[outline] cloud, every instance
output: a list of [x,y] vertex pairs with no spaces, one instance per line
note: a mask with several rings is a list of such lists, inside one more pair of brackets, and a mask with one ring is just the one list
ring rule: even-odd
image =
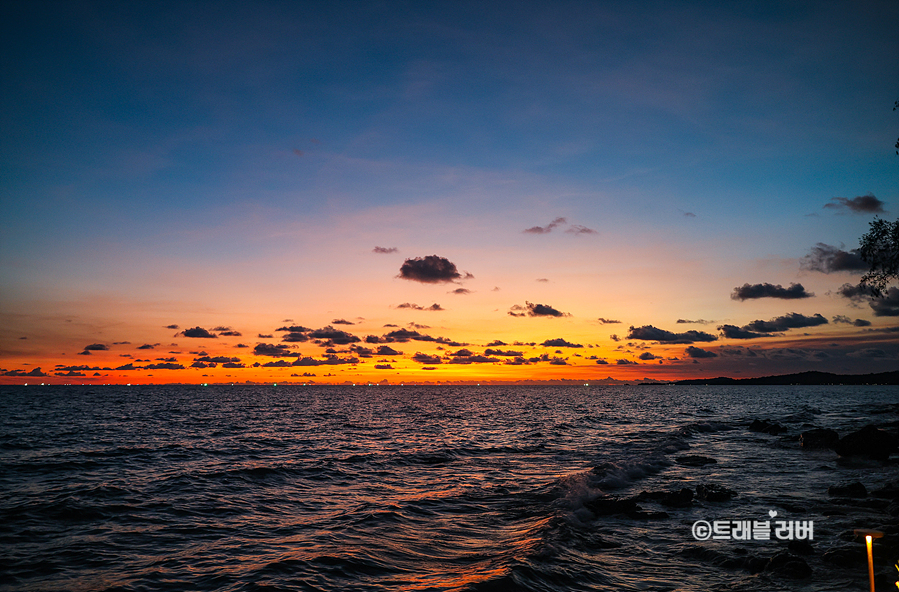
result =
[[300,355],[299,353],[291,351],[290,346],[283,344],[278,344],[258,343],[253,350],[254,355],[262,356],[281,357],[296,357]]
[[587,234],[597,234],[597,231],[581,225],[572,225],[564,232],[571,234],[573,234],[577,236]]
[[446,309],[442,308],[439,304],[435,303],[428,307],[423,307],[419,305],[412,303],[407,302],[397,305],[396,308],[401,309],[423,310],[432,311],[442,311]]
[[888,356],[884,350],[877,348],[865,348],[867,349],[858,350],[845,354],[849,357],[856,358],[871,358],[875,359],[882,358],[887,358]]
[[192,338],[216,338],[217,336],[202,328],[200,326],[190,329],[186,329],[177,334],[185,337]]
[[565,224],[567,220],[563,217],[557,217],[545,227],[535,226],[524,230],[523,233],[538,234],[544,234],[549,233],[555,228],[562,224]]
[[526,306],[517,305],[513,305],[508,313],[510,316],[521,317],[527,316],[534,317],[565,317],[572,316],[568,313],[564,313],[548,305],[526,302]]
[[424,364],[440,364],[443,362],[439,356],[431,356],[420,352],[416,352],[416,354],[412,356],[412,360]]
[[752,339],[764,337],[768,337],[770,335],[745,330],[733,325],[726,324],[717,327],[717,328],[725,338],[732,339]]
[[373,253],[382,254],[390,254],[398,252],[398,248],[394,247],[385,247],[375,246],[372,250]]
[[608,319],[600,317],[598,320],[599,323],[603,325],[608,324],[620,324],[621,322],[620,320],[616,320]]
[[3,372],[1,375],[3,376],[20,377],[45,377],[49,376],[49,375],[41,371],[41,367],[37,367],[27,372],[24,370],[15,370]]
[[373,368],[383,370],[388,370],[393,369],[392,365],[390,364],[375,364]]
[[833,197],[830,202],[826,204],[822,207],[838,210],[848,210],[854,213],[884,213],[883,207],[884,203],[870,193],[864,196],[859,196],[851,199],[842,197]]
[[638,364],[637,362],[625,359],[616,359],[615,363],[618,365],[633,365]]
[[256,336],[259,338],[264,339],[271,339],[273,338],[273,334],[264,334],[260,333]]
[[464,288],[460,287],[448,293],[450,293],[460,295],[464,295],[472,293],[471,292],[471,290]]
[[176,330],[180,328],[179,325],[175,324],[171,324],[165,327],[167,329]]
[[491,347],[504,346],[508,345],[506,343],[500,340],[495,340],[489,343],[488,343],[486,347]]
[[150,344],[145,344],[136,348],[136,349],[141,350],[145,350],[154,349],[154,346]]
[[[400,269],[400,278],[423,283],[439,283],[450,282],[463,277],[457,269],[456,265],[445,258],[433,254],[422,258],[406,259]],[[466,273],[464,279],[474,278],[471,274]]]
[[693,320],[681,319],[676,320],[676,324],[700,324],[705,325],[714,323],[715,321],[706,320],[702,319]]
[[396,350],[386,345],[381,345],[377,351],[377,355],[391,355],[393,356],[398,355],[402,355],[402,352]]
[[84,351],[108,351],[109,347],[104,344],[94,343],[96,344],[91,344],[84,347]]
[[355,364],[359,362],[359,358],[353,357],[341,358],[335,355],[329,355],[323,360],[317,360],[313,358],[299,358],[290,365],[295,366],[313,366],[332,365]]
[[547,278],[538,278],[534,281],[545,283],[548,283],[550,280]]
[[326,342],[329,345],[333,344],[340,345],[347,345],[351,343],[356,343],[362,341],[358,337],[342,330],[338,330],[329,325],[324,328],[310,332],[308,336],[312,338]]
[[762,333],[775,333],[797,328],[802,328],[816,326],[828,323],[827,319],[818,313],[812,316],[807,316],[797,313],[790,313],[767,321],[757,320],[745,325],[743,330]]
[[869,303],[870,306],[874,312],[875,316],[899,316],[899,288],[891,287],[882,298],[872,298]]
[[693,330],[682,333],[675,333],[665,330],[659,329],[651,325],[648,325],[637,328],[630,326],[627,338],[661,342],[665,343],[688,344],[695,342],[705,342],[716,341],[718,337],[707,333]]
[[660,359],[660,356],[657,356],[648,351],[640,354],[639,359],[642,360],[647,361],[656,359]]
[[585,347],[581,344],[577,344],[569,342],[562,338],[557,338],[555,339],[546,340],[539,345],[546,347],[558,347],[581,348]]
[[166,362],[168,363],[151,364],[144,366],[143,369],[148,370],[182,370],[186,368],[182,364],[174,363]]
[[793,299],[808,298],[815,295],[807,292],[801,284],[791,283],[789,288],[784,288],[780,285],[774,285],[767,283],[751,285],[747,283],[740,287],[735,287],[730,299],[744,301],[748,299],[754,299],[768,297],[782,299]]
[[685,350],[685,353],[691,358],[697,359],[698,358],[710,358],[719,357],[716,353],[706,350],[692,346],[688,346]]
[[262,367],[291,367],[291,363],[284,360],[278,360],[276,361],[272,361],[262,364]]
[[290,332],[295,332],[304,333],[312,330],[309,328],[297,325],[286,326],[280,327],[275,330],[277,332],[283,332],[281,331]]
[[[220,332],[219,335],[224,336],[242,336],[242,333],[238,331],[230,329],[227,329]],[[213,329],[216,330],[221,330],[219,329]]]
[[817,271],[829,274],[830,273],[845,271],[866,271],[870,267],[860,256],[858,248],[847,252],[837,247],[818,242],[800,261],[800,268],[809,271]]
[[346,325],[355,325],[355,323],[341,318],[342,319],[336,319],[332,320],[332,326],[333,324]]
[[834,323],[851,324],[857,327],[863,327],[870,326],[871,322],[863,319],[859,319],[851,320],[848,316],[842,315],[835,315],[832,319],[833,324]]
[[207,356],[199,357],[193,361],[221,364],[235,362],[240,362],[240,359],[236,357],[218,356],[214,357]]
[[487,348],[484,352],[485,355],[490,356],[518,357],[523,356],[523,352],[511,350],[504,351],[504,350],[495,349]]

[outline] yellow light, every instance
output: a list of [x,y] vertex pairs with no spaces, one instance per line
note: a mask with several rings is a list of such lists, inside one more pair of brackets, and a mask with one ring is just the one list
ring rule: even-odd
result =
[[871,592],[875,592],[874,581],[873,559],[872,548],[872,543],[873,539],[871,535],[867,535],[865,536],[867,551],[868,567],[870,587]]

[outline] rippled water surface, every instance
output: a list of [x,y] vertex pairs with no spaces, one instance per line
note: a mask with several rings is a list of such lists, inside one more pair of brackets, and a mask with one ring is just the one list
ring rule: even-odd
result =
[[[891,518],[879,507],[833,506],[827,486],[859,479],[870,491],[899,480],[896,462],[845,461],[830,451],[802,451],[796,436],[810,426],[835,428],[842,436],[871,422],[896,431],[899,390],[894,387],[357,387],[246,386],[36,387],[0,387],[0,590],[698,590],[865,590],[866,565],[835,566],[821,558],[826,550],[846,545],[846,530],[881,526]],[[805,557],[813,574],[800,580],[744,568],[739,557],[769,557],[786,548],[782,541],[696,541],[690,527],[697,519],[760,519],[773,510],[790,519],[814,520],[814,553]],[[737,491],[736,499],[716,503],[699,501],[675,510],[650,501],[639,504],[648,512],[666,511],[668,518],[636,519],[622,514],[598,515],[592,503],[599,498],[694,487],[713,482]],[[755,418],[776,421],[789,429],[779,437],[747,430]],[[675,459],[686,454],[715,458],[715,464],[687,467]]]

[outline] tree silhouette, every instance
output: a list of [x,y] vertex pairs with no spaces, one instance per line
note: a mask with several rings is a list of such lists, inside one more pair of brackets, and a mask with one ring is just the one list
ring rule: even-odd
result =
[[859,253],[862,259],[870,265],[870,270],[861,278],[860,286],[867,287],[874,296],[881,297],[887,289],[890,282],[899,279],[899,220],[892,222],[875,218],[870,224],[870,230],[861,237]]

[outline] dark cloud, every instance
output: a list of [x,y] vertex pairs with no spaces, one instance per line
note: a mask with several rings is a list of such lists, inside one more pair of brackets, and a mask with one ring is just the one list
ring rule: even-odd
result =
[[123,341],[119,342],[113,342],[113,345],[129,345],[132,343],[129,341]]
[[603,359],[596,359],[596,364],[603,365],[608,365],[609,363],[607,360]]
[[216,338],[217,336],[202,328],[198,326],[194,328],[184,330],[177,334],[185,337],[192,338]]
[[297,325],[291,325],[289,326],[284,326],[280,327],[275,330],[277,332],[292,332],[305,333],[311,331],[312,329],[305,327]]
[[594,230],[581,225],[571,225],[565,232],[576,235],[593,234],[597,234],[597,231]]
[[568,359],[558,357],[554,357],[548,362],[552,365],[568,365],[567,360]]
[[165,327],[167,329],[176,330],[180,328],[179,325],[175,324],[171,324]]
[[50,375],[42,372],[40,367],[37,367],[27,372],[24,370],[13,370],[4,372],[0,375],[4,376],[19,377],[46,377]]
[[448,293],[450,293],[460,295],[464,295],[472,293],[471,292],[471,290],[464,288],[460,287]]
[[182,370],[186,368],[182,364],[174,363],[166,362],[168,363],[151,364],[144,366],[143,369],[148,370]]
[[234,346],[236,348],[248,348],[249,346],[247,344],[239,343]]
[[398,248],[394,247],[385,247],[375,246],[372,251],[373,253],[382,254],[389,254],[398,252]]
[[610,339],[615,342],[619,342],[621,339],[617,334],[613,334],[609,336]]
[[718,337],[707,333],[693,330],[682,333],[674,333],[669,331],[656,328],[650,325],[637,328],[630,326],[627,338],[661,342],[665,343],[688,344],[696,342],[705,342],[716,341]]
[[222,364],[223,368],[234,369],[244,368],[247,367],[243,364],[238,362],[227,362]]
[[822,207],[839,210],[848,210],[854,213],[884,213],[883,207],[884,203],[870,193],[864,196],[859,196],[851,199],[842,197],[836,197],[831,199],[830,203],[826,204]]
[[700,324],[704,325],[713,323],[716,321],[711,321],[702,319],[692,320],[682,319],[678,319],[675,324]]
[[539,282],[548,283],[550,280],[547,278],[537,278],[535,281]]
[[298,357],[300,354],[290,350],[290,346],[283,344],[278,344],[258,343],[253,350],[254,355],[276,357]]
[[812,316],[807,316],[797,313],[789,313],[786,315],[777,317],[768,321],[756,320],[744,326],[743,329],[747,331],[762,333],[776,333],[792,329],[816,326],[828,323],[827,319],[818,313]]
[[84,347],[84,351],[108,351],[109,347],[104,344],[94,343],[96,344],[91,344]]
[[262,364],[262,367],[291,367],[291,363],[284,360],[278,360],[276,361],[272,361]]
[[747,283],[740,287],[734,288],[731,298],[734,300],[739,300],[743,301],[749,299],[765,298],[766,297],[782,299],[795,299],[808,298],[815,295],[807,292],[801,284],[791,283],[789,288],[784,288],[780,285],[774,285],[767,283],[751,285]]
[[871,358],[875,359],[888,357],[887,353],[883,350],[878,348],[865,348],[867,349],[858,350],[845,354],[849,357],[858,358]]
[[620,324],[621,322],[620,320],[616,320],[608,319],[600,317],[598,320],[600,324],[604,325],[607,324]]
[[861,302],[873,297],[873,294],[868,286],[855,285],[848,283],[844,283],[837,291],[838,294],[855,302]]
[[682,211],[682,215],[685,217],[691,218],[695,218],[696,216],[696,214],[692,212],[690,212]]
[[381,345],[377,351],[377,355],[402,355],[402,352],[396,350],[386,345]]
[[[463,277],[457,269],[456,265],[445,258],[433,254],[425,257],[421,257],[405,260],[400,269],[400,278],[423,283],[438,283],[451,282]],[[471,274],[466,273],[464,279],[472,278]]]
[[359,362],[359,358],[353,357],[341,358],[335,355],[327,355],[324,360],[317,360],[313,358],[300,358],[293,362],[292,366],[313,366],[332,365],[355,364]]
[[504,342],[500,340],[495,340],[489,343],[488,343],[486,347],[492,347],[504,346],[508,345]]
[[211,363],[228,363],[235,362],[240,362],[240,359],[236,357],[219,356],[213,357],[208,356],[204,356],[195,359],[195,361]]
[[342,319],[336,319],[332,320],[332,326],[333,324],[344,325],[355,325],[355,323],[346,320],[341,318]]
[[832,319],[832,323],[850,324],[857,327],[863,327],[870,326],[871,322],[863,319],[859,319],[851,320],[848,316],[842,315],[835,315]]
[[706,350],[692,346],[689,346],[685,349],[685,353],[691,358],[710,358],[719,357],[716,353]]
[[805,270],[827,273],[846,271],[866,271],[870,267],[860,256],[858,248],[847,252],[837,247],[818,242],[800,261],[800,267]]
[[135,348],[141,350],[145,350],[154,349],[154,346],[150,344],[145,344]]
[[242,333],[238,331],[229,329],[229,330],[222,331],[219,335],[224,336],[242,336]]
[[115,368],[116,371],[126,371],[135,370],[139,369],[132,364],[134,363],[128,363],[128,364]]
[[424,364],[438,364],[442,363],[442,359],[438,356],[431,356],[420,352],[416,352],[416,354],[412,356],[412,360]]
[[627,359],[616,359],[616,364],[619,365],[633,365],[638,363]]
[[392,365],[390,364],[375,364],[373,368],[378,369],[384,370],[393,369]]
[[282,337],[282,341],[287,342],[305,342],[309,340],[309,337],[303,333],[295,332],[290,332]]
[[273,338],[273,334],[263,334],[259,333],[257,336],[258,338],[265,339],[271,339]]
[[518,357],[523,356],[523,352],[510,350],[505,351],[503,350],[487,348],[484,352],[485,355],[490,356]]
[[412,303],[407,302],[396,306],[396,308],[401,309],[423,310],[432,311],[441,311],[445,310],[439,304],[435,303],[428,307],[423,307],[419,305]]
[[560,347],[579,348],[583,348],[584,346],[580,344],[571,343],[562,338],[557,338],[544,341],[539,345],[547,347]]
[[513,305],[508,313],[510,316],[521,317],[527,316],[534,317],[566,317],[571,315],[560,311],[548,305],[526,302],[526,306],[517,305]]
[[874,315],[879,317],[886,316],[894,317],[899,315],[899,288],[891,287],[882,298],[872,298],[869,303],[870,306],[874,312]]
[[328,342],[328,344],[347,345],[351,343],[356,343],[362,341],[358,337],[344,331],[335,329],[329,325],[324,328],[313,331],[309,333],[309,337],[323,341]]
[[639,359],[642,360],[647,361],[656,359],[660,359],[660,356],[657,356],[648,351],[640,354]]
[[558,217],[544,227],[536,226],[524,230],[523,233],[538,234],[544,234],[549,233],[555,228],[562,224],[565,224],[567,220],[563,217]]

